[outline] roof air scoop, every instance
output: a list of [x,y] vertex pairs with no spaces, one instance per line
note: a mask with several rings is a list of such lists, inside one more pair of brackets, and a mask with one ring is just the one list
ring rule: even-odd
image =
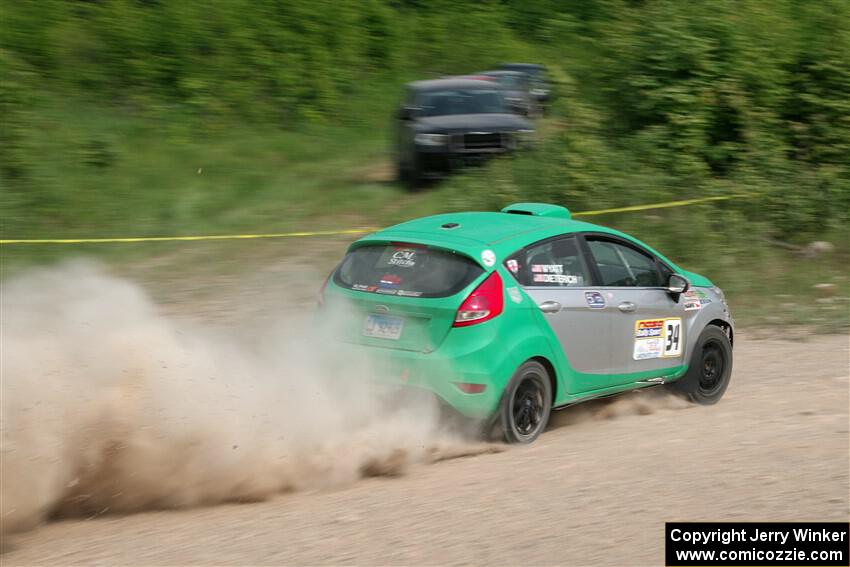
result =
[[543,203],[515,203],[503,208],[500,212],[511,214],[515,214],[544,217],[570,219],[571,215],[568,209],[562,206]]

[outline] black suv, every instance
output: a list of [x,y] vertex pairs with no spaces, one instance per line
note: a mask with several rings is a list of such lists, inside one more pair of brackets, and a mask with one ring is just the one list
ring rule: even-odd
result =
[[535,132],[531,123],[526,119],[513,113],[505,97],[505,91],[494,81],[456,78],[412,82],[407,85],[403,103],[397,114],[396,141],[396,163],[400,178],[415,186],[425,177],[441,176],[460,166],[472,163],[479,163],[490,156],[507,152],[533,143]]
[[552,97],[550,82],[545,67],[537,64],[521,63],[505,63],[500,66],[501,70],[520,72],[524,73],[529,77],[532,96],[542,105],[549,103]]
[[480,73],[483,78],[495,81],[504,89],[505,93],[506,99],[511,107],[515,112],[531,118],[537,118],[540,112],[540,103],[535,96],[531,95],[532,85],[530,77],[526,73],[518,71],[497,70],[484,72]]

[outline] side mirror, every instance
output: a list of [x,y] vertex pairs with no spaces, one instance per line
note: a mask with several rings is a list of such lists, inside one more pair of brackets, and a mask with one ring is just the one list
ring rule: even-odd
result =
[[666,290],[671,294],[677,296],[689,290],[690,288],[690,283],[687,278],[679,274],[671,274],[668,279]]

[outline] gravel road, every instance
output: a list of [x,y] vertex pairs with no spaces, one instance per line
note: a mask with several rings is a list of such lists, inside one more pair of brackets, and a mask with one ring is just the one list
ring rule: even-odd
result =
[[5,565],[42,564],[387,564],[662,565],[665,520],[844,520],[850,519],[848,473],[848,417],[850,382],[850,342],[847,335],[807,336],[801,332],[792,339],[756,339],[743,333],[736,343],[734,377],[725,398],[715,407],[693,407],[675,398],[648,392],[623,396],[610,403],[596,402],[558,412],[550,429],[535,445],[413,468],[401,478],[372,478],[335,490],[287,494],[261,503],[59,521],[15,537],[1,561]]

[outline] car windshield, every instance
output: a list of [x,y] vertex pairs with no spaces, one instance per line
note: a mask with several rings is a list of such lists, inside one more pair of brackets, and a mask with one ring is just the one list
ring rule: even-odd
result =
[[451,89],[423,92],[420,96],[420,104],[422,116],[432,116],[493,113],[508,113],[502,94],[498,89],[491,89],[482,88],[478,89]]
[[483,273],[483,269],[467,257],[449,252],[412,244],[367,245],[354,249],[344,259],[333,278],[337,285],[358,291],[413,297],[447,297],[460,291]]

